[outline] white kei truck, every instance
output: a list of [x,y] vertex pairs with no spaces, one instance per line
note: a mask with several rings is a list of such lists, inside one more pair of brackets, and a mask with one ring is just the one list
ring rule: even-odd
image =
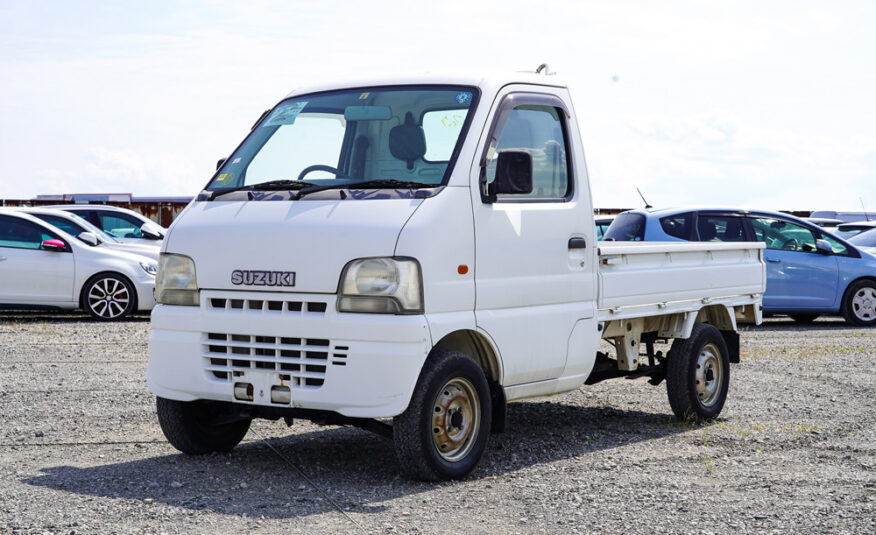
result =
[[[429,76],[341,83],[295,90],[264,115],[170,228],[162,246],[149,346],[148,386],[157,397],[157,417],[168,442],[184,453],[228,452],[242,440],[253,418],[359,426],[392,438],[401,470],[422,481],[461,478],[478,464],[491,432],[503,431],[507,402],[570,391],[605,379],[647,377],[654,386],[666,380],[670,407],[677,417],[709,419],[719,415],[727,396],[731,362],[739,362],[738,323],[760,323],[765,277],[761,243],[597,243],[585,158],[568,89],[552,75],[517,73],[497,77]],[[666,355],[653,347],[673,339]]]

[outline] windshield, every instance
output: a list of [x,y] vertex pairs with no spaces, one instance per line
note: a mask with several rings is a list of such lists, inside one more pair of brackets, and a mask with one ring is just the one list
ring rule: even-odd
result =
[[857,246],[862,247],[876,247],[876,229],[870,229],[851,237],[847,241]]
[[71,213],[69,218],[55,215],[39,213],[33,215],[43,220],[77,238],[80,233],[88,231],[95,234],[102,242],[119,243],[117,240],[102,230],[96,227],[80,216]]
[[[443,184],[451,170],[459,145],[470,120],[469,112],[477,99],[477,91],[474,87],[436,86],[405,86],[364,88],[305,95],[283,101],[267,115],[216,173],[206,190],[220,192],[233,189],[294,189],[298,186],[325,188],[355,188],[357,182],[394,180],[412,185],[406,187],[431,187]],[[362,188],[400,187],[394,184],[362,184]],[[286,181],[302,181],[291,185]]]

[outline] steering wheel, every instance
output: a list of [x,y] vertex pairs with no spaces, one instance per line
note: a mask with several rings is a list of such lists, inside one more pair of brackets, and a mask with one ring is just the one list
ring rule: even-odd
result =
[[798,250],[799,245],[795,238],[791,238],[783,242],[781,249],[786,250],[794,251]]
[[301,171],[297,178],[298,180],[302,180],[304,176],[314,171],[326,171],[334,174],[336,177],[343,178],[341,171],[336,168],[327,165],[318,164],[312,165],[305,168]]

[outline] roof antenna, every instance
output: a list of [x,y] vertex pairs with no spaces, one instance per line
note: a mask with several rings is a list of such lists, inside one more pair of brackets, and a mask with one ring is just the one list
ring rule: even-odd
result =
[[636,189],[638,193],[642,199],[645,204],[645,209],[649,209],[653,208],[647,201],[641,192],[638,187]]
[[535,72],[537,74],[544,72],[545,75],[549,75],[548,69],[548,65],[545,63],[541,63],[537,68]]
[[868,221],[870,221],[870,219],[866,208],[864,204],[863,199],[862,197],[859,197],[860,203],[861,201],[862,208],[864,211],[865,219]]

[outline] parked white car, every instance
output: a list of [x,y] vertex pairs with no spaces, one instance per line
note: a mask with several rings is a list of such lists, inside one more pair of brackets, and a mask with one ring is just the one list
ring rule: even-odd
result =
[[80,204],[72,205],[55,205],[50,208],[61,209],[79,215],[100,229],[123,242],[134,243],[160,243],[166,233],[166,229],[138,212],[118,207],[106,205]]
[[75,213],[59,209],[35,207],[26,207],[17,209],[34,216],[66,232],[88,245],[104,247],[120,251],[146,256],[157,262],[160,250],[160,241],[135,240],[140,243],[124,242],[106,233]]
[[0,213],[0,307],[38,307],[70,309],[82,308],[97,320],[116,320],[124,318],[136,310],[147,311],[154,307],[153,292],[157,267],[153,259],[103,247],[90,246],[64,231],[20,210],[1,208]]

